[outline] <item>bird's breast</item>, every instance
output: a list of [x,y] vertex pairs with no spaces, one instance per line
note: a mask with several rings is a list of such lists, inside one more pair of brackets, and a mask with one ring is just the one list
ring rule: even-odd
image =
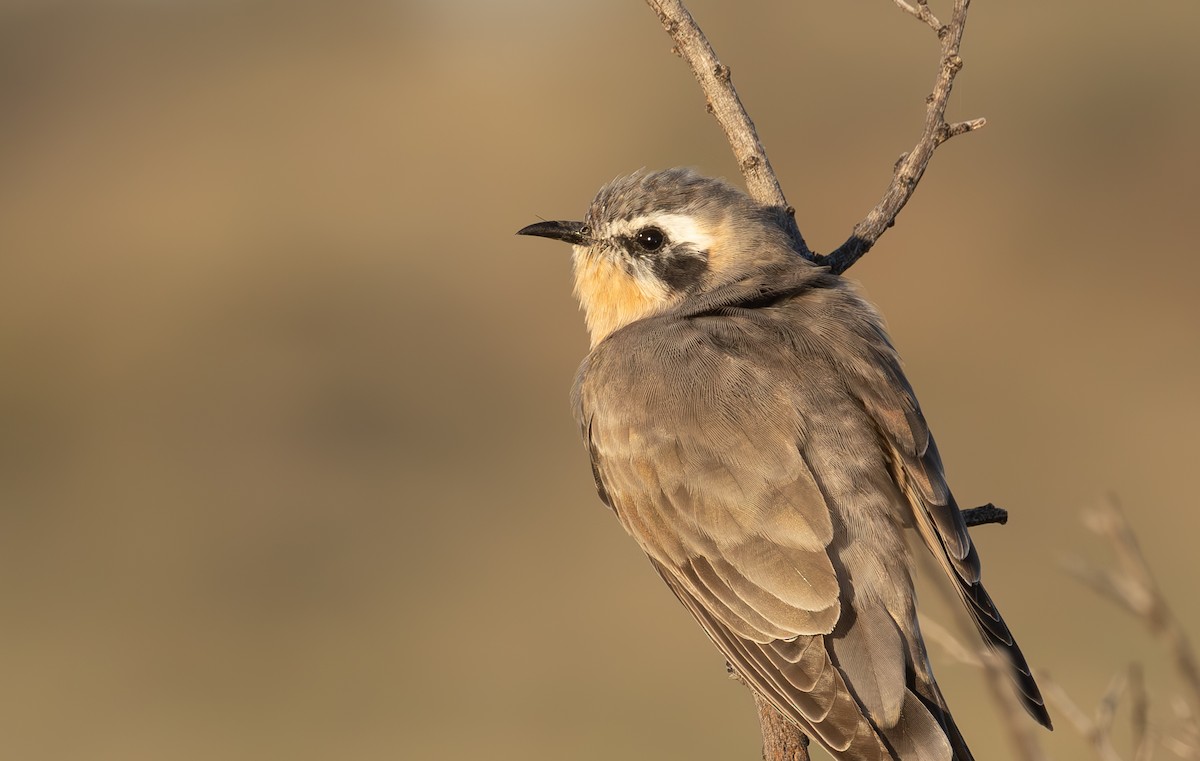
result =
[[621,263],[607,256],[595,254],[586,250],[577,249],[574,258],[575,294],[582,306],[593,347],[617,329],[655,313],[670,304],[670,298],[662,284],[648,277],[640,277],[635,273],[629,273]]

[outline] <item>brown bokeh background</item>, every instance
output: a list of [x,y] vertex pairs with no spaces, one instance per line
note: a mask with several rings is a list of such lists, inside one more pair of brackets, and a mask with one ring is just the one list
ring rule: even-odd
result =
[[[574,759],[757,758],[757,729],[745,692],[726,680],[720,659],[597,501],[565,397],[586,338],[570,292],[567,249],[511,233],[537,219],[578,217],[602,182],[633,169],[684,164],[739,179],[694,82],[641,2],[108,2],[4,2],[0,18],[0,757],[18,759]],[[1200,415],[1200,278],[1194,206],[1199,198],[1200,8],[1188,2],[975,3],[951,115],[989,118],[988,128],[944,147],[899,223],[852,273],[886,314],[963,503],[996,502],[1014,513],[1009,526],[976,529],[988,580],[1030,658],[1088,707],[1129,659],[1147,664],[1156,721],[1169,722],[1168,698],[1180,690],[1160,649],[1134,622],[1063,575],[1057,563],[1068,552],[1107,562],[1077,517],[1111,490],[1119,494],[1181,619],[1198,635],[1196,455]],[[812,246],[829,251],[884,190],[892,161],[916,139],[937,56],[933,35],[888,3],[695,3],[692,8],[734,74]],[[978,674],[939,655],[939,674],[980,760],[1010,757]],[[1045,745],[1057,759],[1087,757],[1063,718]]]

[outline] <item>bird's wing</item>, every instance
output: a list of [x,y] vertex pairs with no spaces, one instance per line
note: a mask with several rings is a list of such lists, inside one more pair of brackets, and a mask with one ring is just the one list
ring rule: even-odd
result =
[[1049,729],[1051,722],[1039,690],[1020,649],[981,581],[980,561],[962,515],[947,484],[940,455],[911,388],[901,369],[899,358],[878,321],[861,321],[843,326],[854,333],[839,341],[839,373],[853,394],[857,396],[886,439],[894,478],[911,505],[915,527],[939,564],[951,580],[986,643],[1008,660],[1012,677],[1027,712]]
[[[777,336],[751,319],[729,314],[683,321],[646,321],[611,336],[586,361],[577,382],[576,403],[601,495],[651,558],[658,571],[742,677],[787,716],[841,757],[892,759],[888,745],[919,748],[910,758],[949,759],[950,750],[941,728],[907,686],[906,643],[890,611],[866,598],[849,618],[842,613],[852,581],[830,555],[836,527],[827,480],[816,478],[804,451],[814,433],[802,413],[806,380],[794,374],[795,357]],[[822,431],[829,446],[837,446],[837,426]],[[875,445],[876,469],[888,479],[880,448]],[[878,438],[866,421],[856,428]]]

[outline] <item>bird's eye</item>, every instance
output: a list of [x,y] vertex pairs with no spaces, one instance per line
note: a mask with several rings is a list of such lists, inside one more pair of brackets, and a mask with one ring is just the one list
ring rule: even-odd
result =
[[635,240],[638,246],[643,250],[649,252],[653,252],[659,250],[665,242],[665,235],[661,230],[655,227],[645,227],[638,231],[635,236]]

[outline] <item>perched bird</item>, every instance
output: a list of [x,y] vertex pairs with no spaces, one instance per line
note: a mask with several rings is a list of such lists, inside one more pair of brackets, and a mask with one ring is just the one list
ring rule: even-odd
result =
[[746,683],[839,760],[967,761],[972,758],[934,679],[918,623],[906,529],[915,529],[951,580],[985,642],[1007,659],[1020,698],[1030,714],[1049,729],[1051,722],[1025,659],[980,580],[980,560],[946,481],[936,446],[877,312],[846,280],[794,253],[778,209],[760,205],[725,182],[674,169],[619,178],[600,190],[582,222],[540,222],[518,232],[572,243],[575,287],[590,332],[591,350],[579,369],[572,396],[600,497],[649,557],[656,570]]

